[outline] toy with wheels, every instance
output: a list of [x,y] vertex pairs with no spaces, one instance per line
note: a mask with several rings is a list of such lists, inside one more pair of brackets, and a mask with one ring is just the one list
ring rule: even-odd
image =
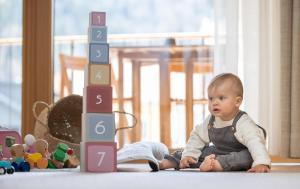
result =
[[15,171],[14,167],[13,167],[9,161],[1,160],[0,161],[0,175],[3,175],[7,173],[8,174],[13,174]]

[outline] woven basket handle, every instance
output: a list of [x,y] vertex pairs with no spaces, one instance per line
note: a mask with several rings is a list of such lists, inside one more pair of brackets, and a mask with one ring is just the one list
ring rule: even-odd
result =
[[47,123],[43,123],[42,120],[40,120],[36,112],[36,108],[38,104],[42,104],[42,105],[46,106],[47,110],[48,108],[48,114],[50,111],[50,107],[46,102],[40,101],[36,101],[33,105],[32,112],[33,110],[33,116],[35,117],[36,121],[37,121],[44,126],[48,128]]
[[117,111],[112,111],[115,113],[123,114],[132,116],[133,120],[134,120],[132,125],[124,127],[116,128],[115,133],[116,135],[117,131],[125,129],[129,129],[135,127],[137,123],[137,118],[132,114],[127,112]]

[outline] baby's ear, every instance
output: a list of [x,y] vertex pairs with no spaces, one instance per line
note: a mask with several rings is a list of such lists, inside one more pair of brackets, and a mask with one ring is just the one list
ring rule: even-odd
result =
[[243,98],[241,96],[237,96],[239,97],[236,97],[237,106],[240,106],[242,102]]

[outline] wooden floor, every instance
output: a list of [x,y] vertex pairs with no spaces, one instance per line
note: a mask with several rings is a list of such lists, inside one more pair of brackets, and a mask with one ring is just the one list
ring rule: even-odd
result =
[[278,156],[271,156],[272,165],[271,170],[271,172],[300,172],[300,159],[286,158],[285,158]]

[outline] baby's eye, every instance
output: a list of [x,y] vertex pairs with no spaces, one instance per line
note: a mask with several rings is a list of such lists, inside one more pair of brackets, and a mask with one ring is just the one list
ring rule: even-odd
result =
[[212,101],[212,97],[207,98],[210,100],[208,101]]
[[220,100],[224,100],[226,98],[224,96],[220,96],[219,98]]

